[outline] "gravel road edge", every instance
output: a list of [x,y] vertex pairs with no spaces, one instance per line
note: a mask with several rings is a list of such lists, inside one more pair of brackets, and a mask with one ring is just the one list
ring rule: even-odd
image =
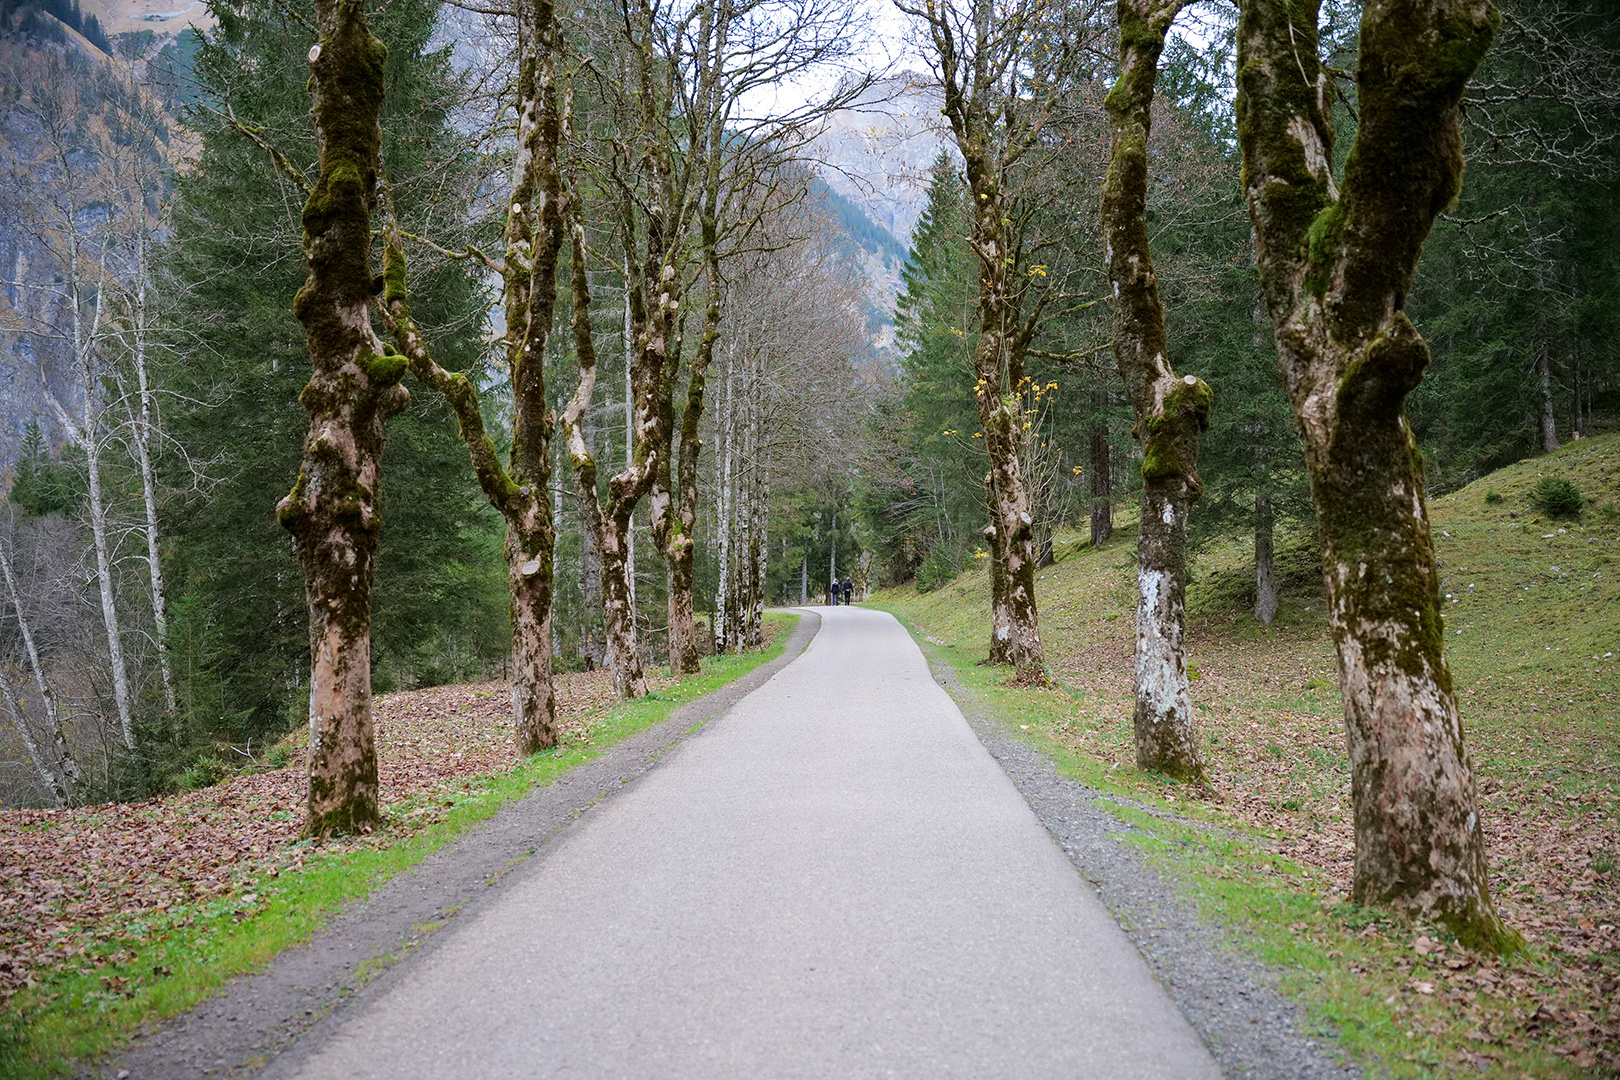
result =
[[926,644],[920,643],[936,681],[951,695],[985,748],[1001,766],[1082,877],[1089,882],[1216,1058],[1225,1076],[1247,1080],[1359,1080],[1363,1075],[1328,1039],[1312,1034],[1303,1010],[1276,990],[1276,973],[1230,947],[1228,932],[1200,920],[1192,903],[1139,853],[1120,841],[1132,828],[1098,804],[1097,791],[1060,775],[1051,759],[1012,732],[1010,722],[961,681],[955,669]]

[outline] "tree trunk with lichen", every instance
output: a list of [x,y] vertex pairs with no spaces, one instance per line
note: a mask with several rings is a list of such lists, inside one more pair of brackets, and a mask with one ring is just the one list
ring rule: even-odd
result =
[[721,280],[718,247],[718,223],[707,215],[701,225],[708,296],[701,339],[688,373],[688,388],[679,430],[679,446],[675,448],[676,484],[664,536],[659,539],[669,570],[668,619],[669,665],[674,675],[697,674],[702,670],[694,614],[695,558],[695,533],[698,503],[699,459],[702,446],[700,427],[705,405],[706,377],[720,333],[721,304],[720,299]]
[[311,87],[321,175],[303,210],[304,252],[310,275],[294,301],[294,312],[305,328],[313,373],[299,400],[311,416],[297,484],[276,508],[280,522],[291,532],[303,568],[310,621],[311,666],[306,837],[368,831],[378,823],[378,775],[371,705],[370,664],[371,592],[381,524],[378,493],[385,423],[407,405],[408,393],[400,384],[406,361],[383,347],[372,331],[371,215],[376,205],[385,47],[370,32],[362,8],[350,0],[319,0],[316,11],[321,42],[310,51]]
[[566,232],[567,205],[558,158],[566,122],[555,70],[558,28],[553,4],[546,0],[526,0],[517,7],[519,46],[517,140],[505,238],[506,260],[500,267],[504,284],[505,350],[513,397],[512,440],[508,462],[502,465],[486,430],[475,386],[464,375],[439,368],[411,316],[407,293],[405,256],[397,226],[389,214],[384,274],[384,316],[415,375],[444,395],[455,415],[482,490],[506,521],[505,561],[507,565],[512,629],[512,702],[518,754],[527,755],[557,744],[551,637],[554,584],[555,523],[550,497],[550,436],[553,422],[546,394],[543,360],[555,317],[557,271]]
[[618,697],[626,700],[646,695],[648,689],[637,637],[629,540],[635,501],[634,481],[645,478],[649,460],[647,437],[650,429],[645,419],[645,378],[638,380],[635,415],[641,438],[626,471],[609,479],[609,497],[605,506],[598,493],[599,468],[584,438],[582,420],[594,396],[597,362],[590,316],[591,300],[587,262],[588,250],[583,227],[576,212],[571,227],[572,240],[570,273],[573,337],[580,378],[576,393],[560,417],[560,425],[574,472],[582,517],[595,538],[600,559],[602,608],[608,660]]
[[1254,508],[1254,533],[1256,589],[1255,617],[1260,623],[1268,625],[1274,620],[1278,607],[1278,592],[1275,578],[1274,553],[1274,535],[1275,517],[1271,498],[1264,496],[1256,496]]
[[516,6],[519,36],[518,143],[505,239],[505,351],[513,398],[511,449],[506,477],[491,477],[507,527],[505,546],[512,621],[512,688],[515,734],[520,755],[557,745],[551,635],[554,583],[555,524],[552,510],[550,437],[553,425],[544,376],[546,346],[552,333],[557,299],[557,270],[567,230],[560,156],[565,120],[557,83],[556,54],[561,46],[555,10],[550,0],[524,0]]
[[972,241],[979,256],[978,340],[974,356],[977,408],[989,465],[986,485],[990,519],[984,533],[992,562],[992,630],[989,648],[990,662],[1015,667],[1014,681],[1021,685],[1044,685],[1044,656],[1039,633],[1034,584],[1037,555],[1033,524],[1019,458],[1019,426],[1022,422],[1023,348],[1010,300],[1003,227],[1005,213],[985,164],[977,155],[968,163],[969,190],[987,196],[978,200]]
[[[940,6],[899,4],[900,10],[922,21],[933,49],[946,118],[962,162],[974,213],[969,242],[978,268],[978,336],[974,353],[975,399],[988,465],[986,486],[989,518],[984,533],[991,562],[992,620],[988,660],[1015,667],[1014,684],[1030,686],[1047,684],[1034,585],[1038,556],[1028,493],[1020,462],[1025,353],[1036,323],[1023,312],[1026,283],[1017,276],[1025,264],[1021,243],[1023,218],[1008,184],[1024,154],[1037,143],[1050,99],[1025,94],[1036,83],[1022,83],[1023,60],[1034,60],[1031,54],[1020,54],[1030,35],[1011,30],[988,0],[975,0],[962,25]],[[1028,14],[1022,9],[1009,15],[1014,24]]]
[[1501,18],[1487,0],[1379,0],[1363,8],[1358,69],[1359,126],[1340,185],[1332,172],[1331,76],[1319,59],[1316,3],[1244,0],[1239,30],[1238,122],[1246,191],[1266,301],[1275,326],[1279,366],[1301,430],[1318,518],[1324,574],[1343,690],[1355,817],[1354,900],[1442,921],[1473,947],[1510,948],[1516,939],[1502,924],[1491,902],[1476,791],[1443,645],[1443,624],[1420,454],[1403,412],[1429,360],[1429,350],[1402,309],[1432,220],[1458,193],[1463,163],[1459,110],[1465,85],[1493,39]]
[[1206,782],[1197,744],[1185,655],[1186,532],[1191,508],[1203,488],[1196,469],[1200,435],[1208,423],[1212,395],[1206,384],[1192,376],[1177,376],[1169,360],[1163,305],[1158,293],[1145,219],[1148,178],[1147,148],[1158,61],[1170,25],[1183,1],[1119,0],[1120,76],[1105,101],[1112,132],[1111,158],[1102,193],[1102,227],[1108,247],[1108,271],[1115,290],[1115,356],[1136,416],[1135,434],[1143,450],[1141,514],[1138,541],[1138,592],[1136,614],[1134,731],[1137,765],[1186,780]]

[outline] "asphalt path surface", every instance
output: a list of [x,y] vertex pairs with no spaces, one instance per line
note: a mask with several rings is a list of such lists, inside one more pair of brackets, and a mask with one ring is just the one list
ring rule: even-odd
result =
[[512,1077],[1024,1077],[1195,1080],[1220,1076],[1214,1060],[1120,929],[934,680],[920,651],[892,616],[862,608],[821,609],[822,628],[805,653],[672,753],[669,759],[563,834],[495,902],[468,917],[391,977],[387,990],[329,1020],[270,1071],[307,1080],[372,1077],[489,1080]]

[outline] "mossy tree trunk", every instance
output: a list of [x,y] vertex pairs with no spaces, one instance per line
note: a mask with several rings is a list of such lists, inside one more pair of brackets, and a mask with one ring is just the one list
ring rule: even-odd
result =
[[505,264],[483,261],[504,279],[505,349],[513,397],[512,441],[507,463],[503,466],[487,433],[475,386],[464,375],[439,368],[411,317],[407,297],[405,255],[391,215],[385,264],[384,314],[415,375],[444,395],[454,412],[480,486],[508,525],[505,547],[512,621],[512,697],[517,750],[523,756],[557,744],[551,648],[555,531],[550,492],[550,436],[553,424],[546,394],[544,359],[555,316],[558,266],[566,234],[567,200],[560,167],[560,151],[567,119],[555,67],[560,38],[554,5],[548,0],[525,0],[517,6],[520,57],[517,90],[517,141],[505,239]]
[[404,358],[386,354],[369,320],[374,295],[371,253],[371,217],[377,200],[384,47],[370,32],[362,7],[353,0],[318,0],[316,11],[320,41],[309,53],[320,176],[303,209],[304,251],[310,275],[294,300],[294,312],[305,328],[313,373],[299,399],[311,416],[296,486],[278,503],[278,519],[292,534],[305,576],[311,651],[308,793],[304,836],[371,830],[379,821],[377,764],[371,706],[370,665],[371,595],[381,524],[378,495],[385,423],[407,405]]
[[546,347],[553,329],[557,296],[557,271],[566,233],[564,190],[560,164],[565,119],[556,69],[562,38],[552,0],[521,0],[516,7],[519,34],[518,141],[505,243],[507,253],[504,298],[506,330],[505,353],[514,400],[508,475],[504,479],[491,475],[485,486],[501,492],[497,505],[507,521],[506,551],[513,640],[512,694],[518,750],[525,754],[557,744],[551,632],[554,587],[555,524],[552,509],[550,436],[553,424],[544,377]]
[[1457,196],[1463,167],[1459,109],[1464,86],[1490,45],[1501,18],[1487,0],[1377,0],[1363,8],[1358,69],[1359,126],[1340,184],[1332,173],[1331,76],[1319,59],[1316,1],[1243,0],[1239,34],[1237,111],[1246,190],[1266,302],[1275,326],[1279,365],[1302,434],[1318,518],[1324,574],[1343,690],[1355,817],[1354,899],[1442,921],[1474,946],[1505,947],[1513,942],[1491,904],[1476,790],[1445,657],[1438,579],[1425,500],[1422,461],[1404,414],[1404,399],[1420,380],[1430,353],[1402,308],[1432,219]]
[[[593,398],[597,372],[597,359],[590,317],[591,301],[588,271],[588,251],[584,229],[577,209],[573,217],[570,268],[573,337],[580,378],[575,394],[559,420],[575,477],[582,517],[595,536],[601,565],[601,590],[608,661],[614,677],[616,693],[622,700],[644,696],[648,690],[636,629],[631,536],[634,507],[651,482],[651,472],[658,462],[656,444],[648,441],[657,435],[656,385],[649,387],[645,349],[628,357],[634,391],[632,415],[636,437],[634,453],[624,471],[610,478],[605,503],[599,493],[599,467],[583,436],[582,420]],[[628,288],[626,302],[633,306],[637,302]]]
[[1138,541],[1138,593],[1136,615],[1134,737],[1138,766],[1199,783],[1206,781],[1196,739],[1185,656],[1186,539],[1189,514],[1203,487],[1196,470],[1200,435],[1208,422],[1212,392],[1194,376],[1178,376],[1169,359],[1163,305],[1157,288],[1145,218],[1148,181],[1148,141],[1158,62],[1167,32],[1183,1],[1119,0],[1120,74],[1106,101],[1112,136],[1111,159],[1101,195],[1102,226],[1109,252],[1108,271],[1115,290],[1115,354],[1136,418],[1134,433],[1143,450],[1141,514]]
[[688,372],[688,389],[679,429],[679,445],[675,448],[676,482],[664,536],[660,541],[669,570],[668,623],[669,664],[673,675],[694,674],[702,671],[694,616],[695,548],[694,542],[699,494],[700,426],[705,407],[706,379],[720,334],[722,282],[718,248],[718,223],[712,214],[705,214],[700,224],[708,297],[701,336]]
[[[1024,51],[1034,39],[1038,5],[1017,5],[1000,12],[990,0],[975,0],[960,17],[947,4],[899,5],[901,11],[921,21],[928,34],[943,96],[943,110],[962,160],[974,212],[970,242],[978,263],[978,338],[974,353],[975,397],[988,465],[989,520],[984,533],[992,562],[992,621],[989,656],[992,663],[1013,665],[1018,685],[1043,685],[1046,681],[1034,585],[1038,556],[1028,493],[1019,457],[1025,353],[1041,312],[1025,312],[1027,274],[1020,240],[1027,211],[1008,186],[1025,155],[1037,141],[1056,86],[1062,85],[1062,60],[1035,57]],[[1040,69],[1040,77],[1026,80],[1027,60]]]

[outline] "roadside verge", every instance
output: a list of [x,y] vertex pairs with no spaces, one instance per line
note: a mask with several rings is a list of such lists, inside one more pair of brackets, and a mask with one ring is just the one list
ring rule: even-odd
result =
[[341,851],[271,883],[250,918],[235,923],[227,916],[211,926],[187,926],[149,942],[130,964],[153,975],[137,994],[108,997],[91,1010],[77,1003],[71,981],[52,987],[17,1039],[0,1044],[0,1077],[58,1076],[93,1054],[100,1063],[78,1066],[80,1075],[175,1078],[247,1074],[260,1067],[443,927],[499,888],[504,877],[589,808],[656,764],[662,755],[795,658],[813,637],[820,619],[788,615],[795,623],[781,643],[755,655],[722,658],[699,675],[612,710],[584,742],[536,755],[453,809],[440,824],[390,846]]
[[1195,906],[1175,884],[1153,867],[1141,849],[1155,843],[1153,832],[1131,824],[1119,811],[1135,811],[1139,821],[1159,811],[1118,794],[1104,793],[1066,777],[1056,761],[979,684],[1001,677],[1006,669],[978,669],[965,676],[951,661],[961,659],[901,619],[927,657],[934,679],[951,695],[981,742],[998,762],[1083,878],[1089,882],[1228,1075],[1253,1080],[1346,1080],[1363,1075],[1333,1045],[1332,1033],[1311,1022],[1303,1010],[1278,991],[1278,973],[1233,948],[1230,934],[1199,919]]

